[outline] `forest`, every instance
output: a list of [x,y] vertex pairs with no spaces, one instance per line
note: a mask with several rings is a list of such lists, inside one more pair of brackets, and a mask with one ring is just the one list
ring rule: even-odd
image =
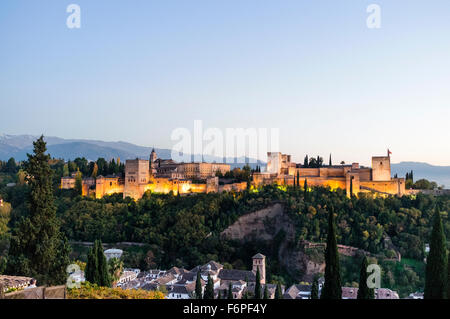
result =
[[[128,255],[126,261],[129,266],[144,268],[152,267],[165,269],[175,266],[189,268],[215,259],[230,268],[249,269],[251,261],[250,256],[258,251],[268,255],[268,279],[273,282],[292,283],[294,279],[281,267],[276,253],[279,242],[275,241],[270,243],[258,242],[243,244],[221,239],[219,234],[242,215],[265,207],[276,201],[285,203],[285,208],[295,225],[297,241],[324,242],[326,238],[328,208],[333,207],[337,215],[337,240],[339,244],[357,247],[376,255],[392,258],[394,246],[405,260],[401,265],[386,264],[385,285],[406,291],[408,283],[419,288],[423,283],[422,272],[425,247],[430,237],[432,215],[436,207],[441,211],[446,237],[450,239],[450,224],[447,214],[450,210],[450,196],[435,197],[430,195],[375,197],[369,194],[361,194],[357,197],[347,198],[343,190],[332,191],[328,188],[270,185],[237,193],[176,195],[170,194],[158,194],[147,192],[142,199],[135,201],[130,198],[123,199],[121,193],[98,199],[82,197],[73,190],[62,190],[58,188],[58,179],[67,165],[55,160],[52,166],[55,172],[54,192],[58,218],[63,232],[70,241],[92,241],[100,239],[105,243],[134,242],[146,244],[146,251],[135,251],[133,256]],[[8,235],[20,218],[27,215],[27,184],[20,182],[20,167],[0,174],[0,197],[5,203],[0,209],[0,272],[7,256]],[[352,262],[345,262],[345,257],[342,262],[344,271],[344,283],[353,284],[355,274],[352,270]],[[5,185],[12,180],[18,183],[13,188]],[[386,239],[394,245],[386,248]],[[119,171],[120,164],[112,167]],[[80,254],[78,258],[83,259],[86,255]],[[89,170],[89,166],[82,166]]]

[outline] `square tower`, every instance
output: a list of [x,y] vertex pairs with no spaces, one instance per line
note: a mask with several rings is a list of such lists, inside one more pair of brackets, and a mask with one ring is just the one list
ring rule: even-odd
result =
[[133,198],[136,200],[141,198],[144,193],[147,186],[150,180],[150,173],[149,160],[136,159],[134,160],[127,160],[125,167],[125,179],[124,198],[128,196]]
[[376,156],[372,157],[372,181],[390,181],[391,179],[391,174],[390,157],[388,156]]
[[265,285],[266,281],[265,261],[265,258],[267,258],[263,255],[259,253],[252,257],[253,263],[252,271],[256,276],[257,269],[259,269],[260,275],[260,283]]

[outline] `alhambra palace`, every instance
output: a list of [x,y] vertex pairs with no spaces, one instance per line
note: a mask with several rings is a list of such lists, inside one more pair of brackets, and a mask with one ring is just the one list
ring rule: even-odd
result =
[[[123,193],[123,198],[130,197],[136,200],[141,198],[145,192],[184,194],[232,191],[241,191],[247,188],[247,182],[229,183],[219,182],[219,177],[215,174],[219,172],[223,175],[230,171],[230,165],[222,163],[208,163],[202,162],[178,163],[170,159],[158,159],[156,152],[152,150],[149,160],[140,159],[126,160],[125,167],[125,176],[110,175],[82,179],[82,195],[87,196],[94,196],[98,198],[116,193]],[[268,152],[267,168],[265,172],[254,172],[251,184],[255,187],[268,184],[289,185],[306,182],[308,186],[322,186],[329,187],[333,190],[340,188],[346,190],[348,197],[352,193],[356,195],[362,192],[373,193],[380,195],[395,195],[402,196],[406,194],[404,178],[391,178],[390,152],[385,156],[372,156],[372,167],[363,167],[358,163],[324,166],[316,168],[305,167],[301,164],[291,162],[291,156],[277,152]],[[61,178],[61,189],[70,189],[75,187],[75,175]]]

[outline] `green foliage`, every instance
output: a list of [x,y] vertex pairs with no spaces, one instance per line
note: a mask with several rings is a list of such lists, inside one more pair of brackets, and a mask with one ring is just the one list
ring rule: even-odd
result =
[[374,299],[374,289],[367,286],[367,277],[368,279],[367,271],[368,263],[367,258],[368,257],[364,256],[361,263],[360,277],[359,282],[359,286],[357,297],[357,299]]
[[327,244],[325,252],[325,282],[322,291],[321,295],[321,299],[341,299],[342,292],[341,287],[340,267],[339,258],[339,254],[337,248],[336,233],[334,217],[334,209],[331,209],[329,213],[328,225]]
[[259,267],[258,266],[256,273],[255,285],[254,298],[257,299],[261,299],[261,277],[259,269]]
[[445,299],[447,296],[447,280],[448,274],[447,263],[448,261],[446,240],[441,219],[439,210],[436,207],[433,229],[431,237],[430,250],[427,260],[426,273],[426,277],[424,295],[424,299]]
[[103,287],[111,287],[112,283],[112,280],[107,261],[103,251],[101,240],[96,240],[92,249],[89,251],[87,265],[86,263],[85,277],[87,281],[93,284]]
[[281,285],[279,282],[276,287],[275,296],[274,298],[277,299],[283,299],[283,297]]
[[228,291],[228,295],[227,299],[234,299],[233,296],[232,289],[232,285],[230,281]]
[[198,299],[202,299],[202,287],[201,278],[201,274],[200,269],[197,273],[195,289],[195,298]]
[[268,290],[267,285],[264,285],[263,298],[264,299],[269,299]]
[[311,289],[311,299],[319,299],[318,283],[318,279],[316,276],[313,281],[313,283]]
[[46,144],[42,136],[34,142],[34,154],[28,154],[28,161],[24,164],[28,175],[26,179],[30,190],[26,207],[27,217],[22,216],[12,233],[8,257],[7,273],[13,275],[21,275],[35,277],[40,284],[62,284],[66,276],[65,270],[69,262],[68,256],[69,248],[66,238],[59,231],[59,221],[56,217],[56,208],[54,202],[52,184],[52,171],[49,164],[50,156],[46,154]]
[[207,285],[206,283],[206,285],[204,294],[203,299],[214,299],[214,284],[212,279],[208,273]]

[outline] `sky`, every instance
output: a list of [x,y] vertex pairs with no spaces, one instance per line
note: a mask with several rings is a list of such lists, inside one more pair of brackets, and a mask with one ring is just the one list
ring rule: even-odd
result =
[[[130,142],[138,145],[172,148],[171,134],[177,127],[193,130],[194,120],[201,120],[204,128],[279,128],[280,151],[293,155],[293,160],[301,162],[306,154],[327,158],[331,152],[334,162],[357,162],[368,165],[372,155],[384,155],[388,147],[392,152],[392,162],[419,161],[437,165],[450,165],[450,1],[446,0],[377,0],[291,0],[272,1],[262,0],[157,0],[69,0],[1,0],[0,5],[0,134],[41,134],[66,138],[80,138]],[[73,3],[81,7],[81,28],[69,29],[66,24],[68,5]],[[365,9],[373,3],[381,7],[381,28],[368,28],[366,22],[370,14]]]

